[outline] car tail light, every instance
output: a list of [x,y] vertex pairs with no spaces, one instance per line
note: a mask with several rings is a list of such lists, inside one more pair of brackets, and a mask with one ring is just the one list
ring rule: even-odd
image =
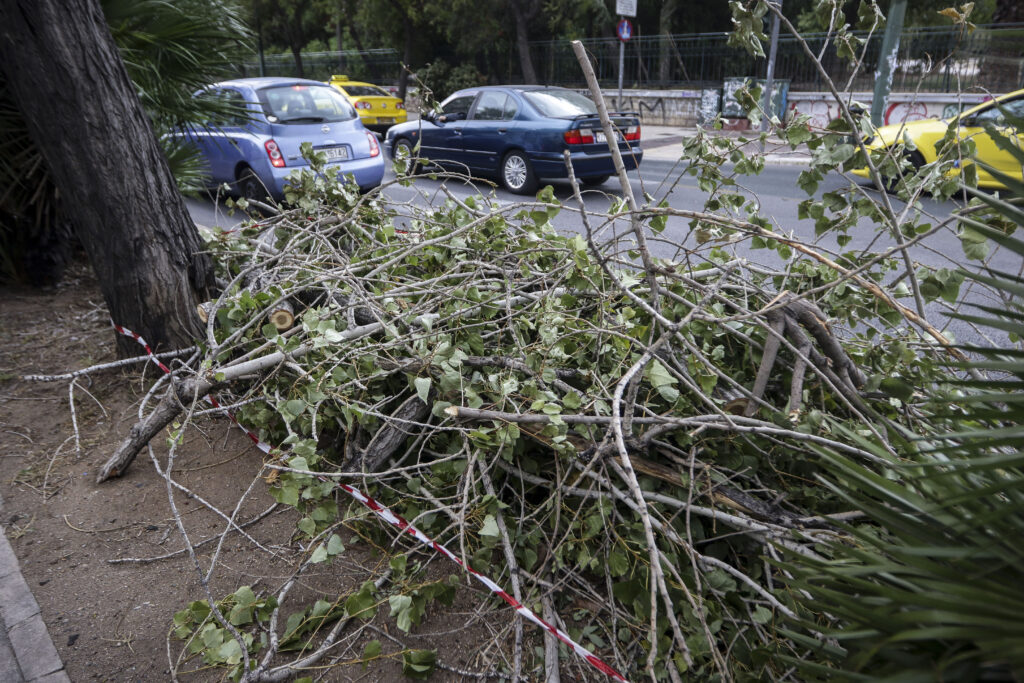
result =
[[395,105],[396,109],[400,110],[404,110],[405,108],[404,103],[400,102]]
[[359,101],[354,104],[356,109],[367,110],[371,109],[372,105],[370,103],[363,101]]
[[370,157],[377,157],[380,153],[380,148],[376,137],[372,133],[368,132],[366,134],[369,142],[370,152]]
[[570,145],[589,144],[594,143],[594,137],[593,132],[589,129],[574,129],[565,132],[563,135],[565,142]]
[[638,125],[632,126],[626,129],[624,137],[626,141],[639,141],[641,138],[641,127]]
[[272,139],[266,141],[264,146],[273,167],[282,168],[286,166],[285,160],[276,142]]

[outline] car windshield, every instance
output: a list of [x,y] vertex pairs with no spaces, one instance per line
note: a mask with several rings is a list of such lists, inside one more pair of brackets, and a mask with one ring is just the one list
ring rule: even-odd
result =
[[357,118],[355,110],[345,97],[329,86],[297,84],[291,85],[266,87],[258,91],[259,99],[267,119],[272,123],[296,124],[345,121]]
[[523,92],[523,96],[544,116],[559,118],[568,118],[580,116],[592,116],[597,114],[596,104],[586,96],[571,90],[536,90]]
[[346,85],[342,87],[348,95],[354,97],[393,97],[390,93],[378,87],[370,85]]

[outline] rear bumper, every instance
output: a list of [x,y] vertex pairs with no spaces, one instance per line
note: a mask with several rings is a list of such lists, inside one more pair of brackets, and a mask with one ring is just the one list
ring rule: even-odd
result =
[[[570,158],[575,176],[581,178],[611,175],[615,173],[614,163],[610,152],[593,153],[582,151],[571,152]],[[529,153],[535,175],[539,177],[558,178],[567,178],[568,174],[564,158],[561,152]],[[636,169],[642,160],[643,153],[638,144],[627,148],[620,147],[623,163],[627,171]]]
[[[349,182],[351,176],[362,191],[366,191],[379,186],[383,178],[385,167],[384,154],[382,153],[374,157],[344,161],[339,163],[329,164],[327,168],[337,174],[337,179],[342,182]],[[291,167],[279,168],[269,167],[273,178],[263,180],[276,200],[283,200],[285,186],[290,184],[288,177],[292,174],[308,167]]]

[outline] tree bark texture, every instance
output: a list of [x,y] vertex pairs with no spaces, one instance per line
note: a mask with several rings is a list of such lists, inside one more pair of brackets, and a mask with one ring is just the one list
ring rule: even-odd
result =
[[524,84],[537,84],[537,78],[529,50],[529,34],[528,25],[539,7],[535,0],[513,0],[510,4],[515,23],[516,33],[516,45],[520,60]]
[[[59,190],[64,211],[74,223],[94,269],[113,320],[143,336],[153,348],[178,348],[192,344],[199,331],[196,304],[209,299],[213,281],[212,262],[201,252],[202,244],[122,61],[97,0],[0,0],[0,63],[17,104]],[[139,348],[134,341],[118,336],[119,355],[138,355]]]
[[660,83],[664,85],[671,79],[671,52],[673,48],[671,41],[673,18],[678,6],[676,0],[664,0],[659,17],[659,33],[662,39],[659,46],[658,69],[658,78]]

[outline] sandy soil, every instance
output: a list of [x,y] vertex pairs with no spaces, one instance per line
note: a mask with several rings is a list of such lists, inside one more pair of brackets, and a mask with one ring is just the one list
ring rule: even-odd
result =
[[[185,547],[170,512],[166,484],[144,452],[122,478],[97,486],[94,474],[131,427],[149,383],[138,369],[107,371],[79,379],[74,387],[72,416],[68,381],[47,383],[24,381],[26,373],[57,374],[113,360],[113,333],[95,281],[87,267],[78,263],[60,286],[44,291],[0,286],[0,522],[13,547],[72,681],[170,681],[175,670],[182,681],[223,680],[223,670],[201,670],[201,662],[179,658],[183,643],[170,634],[173,614],[204,595],[196,567],[184,551],[153,562]],[[508,648],[494,646],[510,639],[499,634],[513,619],[511,612],[462,578],[453,608],[430,607],[425,621],[407,635],[396,628],[385,605],[377,619],[349,627],[331,657],[347,665],[309,670],[314,680],[401,681],[400,653],[403,647],[439,649],[439,662],[462,671],[493,671]],[[260,470],[262,454],[224,418],[210,418],[189,433],[174,465],[180,482],[214,506],[229,513]],[[247,529],[254,539],[228,534],[210,585],[217,598],[248,584],[258,592],[277,591],[302,556],[293,539],[297,514],[280,508]],[[296,595],[334,599],[379,576],[388,559],[343,535],[348,550],[331,564],[321,565],[301,581]],[[222,534],[225,522],[199,502],[177,493],[174,499],[194,543]],[[263,483],[257,481],[238,518],[249,520],[274,504]],[[358,662],[367,641],[382,640],[384,656],[365,667]],[[423,556],[432,577],[441,578],[458,571],[440,561]],[[437,671],[431,681],[473,680],[450,670]],[[561,680],[587,680],[583,672],[566,663]],[[207,569],[215,542],[200,548],[198,562]],[[527,650],[541,644],[540,636],[527,627]],[[163,464],[167,449],[154,441],[154,456]]]

